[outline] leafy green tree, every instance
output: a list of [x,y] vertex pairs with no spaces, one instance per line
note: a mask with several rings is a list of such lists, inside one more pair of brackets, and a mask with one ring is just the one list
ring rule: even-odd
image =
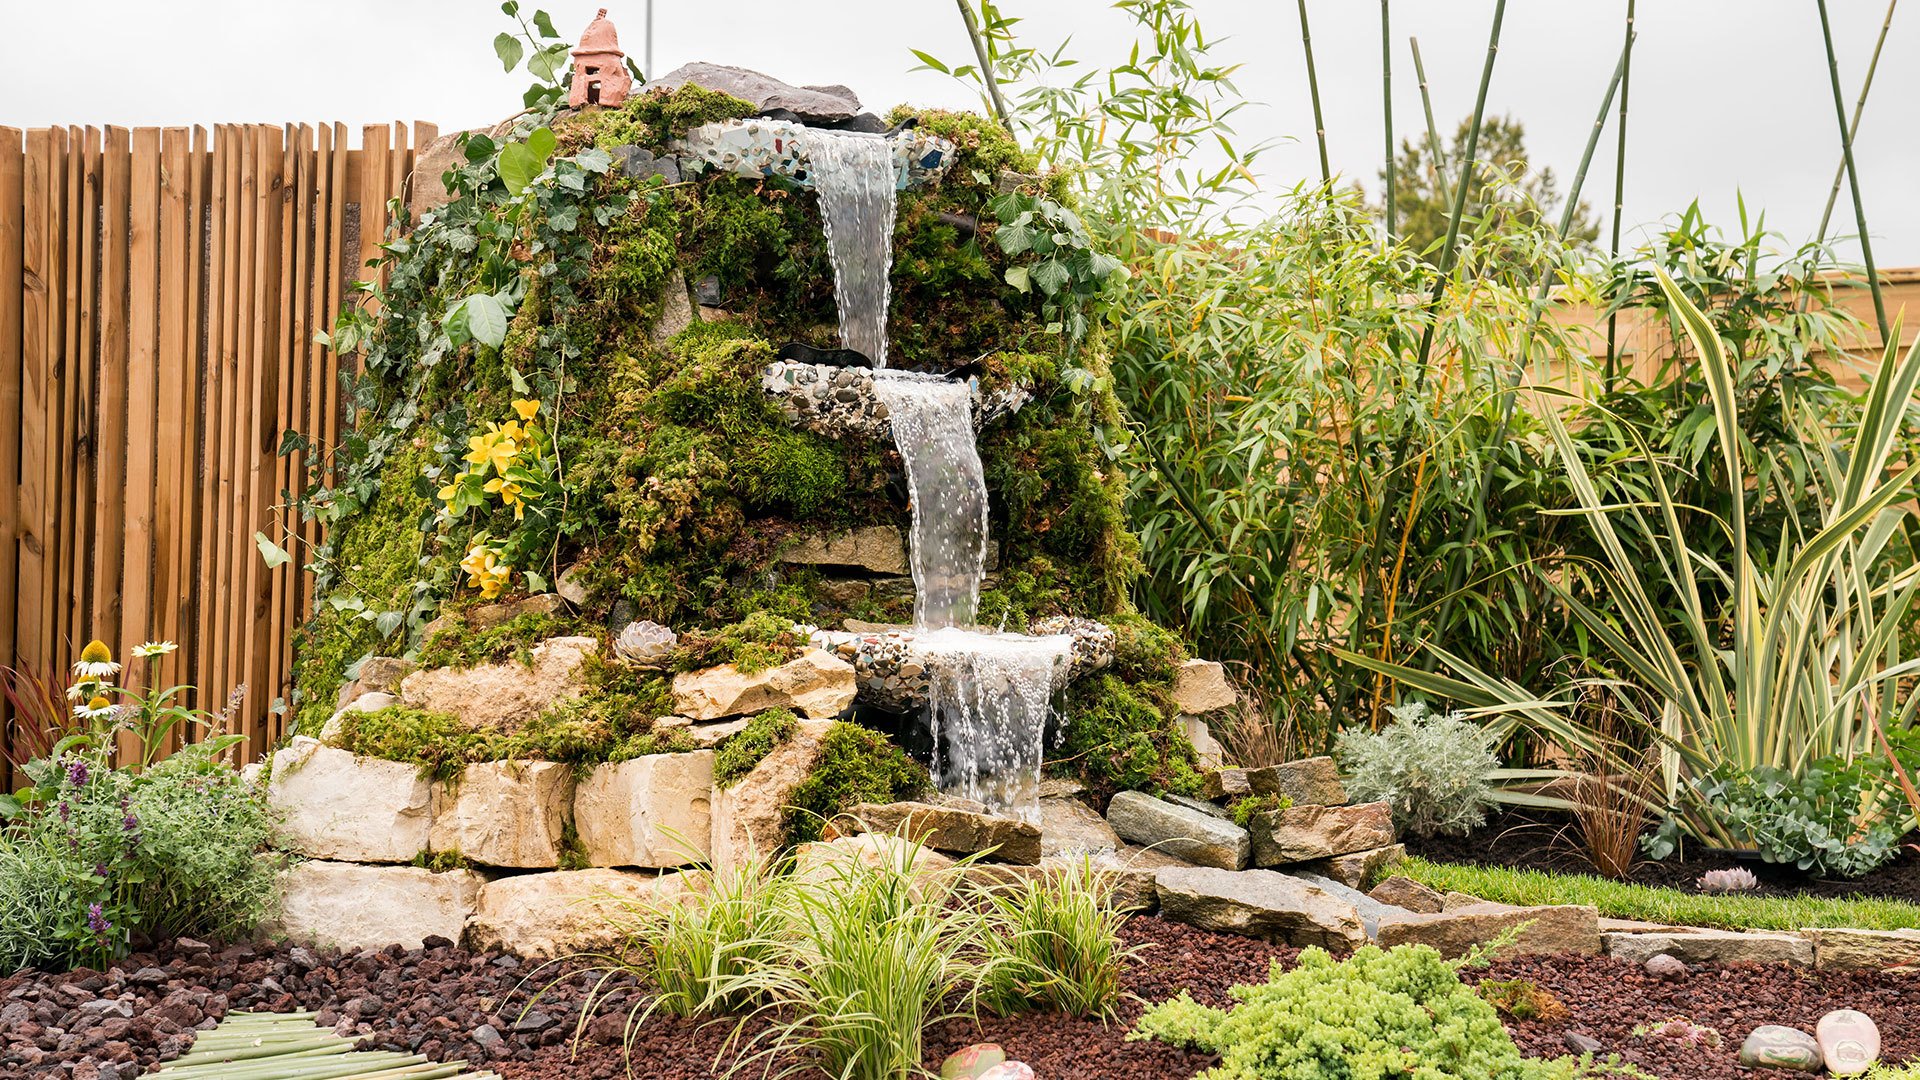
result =
[[[1511,117],[1494,116],[1484,119],[1464,215],[1476,223],[1491,212],[1502,220],[1493,223],[1504,233],[1508,226],[1556,225],[1563,205],[1552,168],[1533,165],[1524,144],[1524,124]],[[1443,168],[1437,168],[1430,140],[1422,133],[1417,142],[1404,139],[1394,167],[1396,233],[1431,261],[1437,261],[1438,246],[1444,241],[1455,188],[1461,174],[1470,121],[1463,120],[1442,155]],[[1576,209],[1568,240],[1574,244],[1591,243],[1599,234],[1599,223],[1584,199]],[[1383,204],[1369,207],[1384,222],[1385,210]],[[1383,187],[1386,177],[1384,168],[1380,174]]]

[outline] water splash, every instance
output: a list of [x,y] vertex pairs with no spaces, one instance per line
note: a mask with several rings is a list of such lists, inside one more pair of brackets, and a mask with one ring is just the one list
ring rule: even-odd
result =
[[984,802],[990,809],[1039,824],[1038,783],[1043,754],[1043,740],[1054,696],[1063,686],[1070,661],[1071,638],[1066,635],[1031,637],[1015,634],[985,634],[951,627],[920,634],[913,648],[932,675],[929,704],[935,746],[932,776],[940,790]]
[[881,135],[808,129],[808,161],[813,185],[818,197],[835,278],[839,328],[843,346],[864,354],[876,369],[886,367],[886,328],[890,295],[890,273],[897,202],[892,144]]
[[874,379],[875,393],[888,409],[892,433],[906,468],[911,495],[911,568],[915,586],[915,627],[921,630],[973,625],[976,617],[987,548],[988,506],[985,482],[971,417],[971,395],[965,383],[907,372],[890,372]]

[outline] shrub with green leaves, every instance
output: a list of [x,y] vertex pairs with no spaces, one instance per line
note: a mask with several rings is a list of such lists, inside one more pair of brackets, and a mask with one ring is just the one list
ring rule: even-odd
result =
[[1744,838],[1769,862],[1791,864],[1820,876],[1859,877],[1891,861],[1899,853],[1899,842],[1909,823],[1909,812],[1898,799],[1883,764],[1865,757],[1850,762],[1832,756],[1813,763],[1798,775],[1784,769],[1763,766],[1744,772],[1724,766],[1695,783],[1701,797],[1735,835]]
[[1423,837],[1440,833],[1463,834],[1480,824],[1493,800],[1489,779],[1500,764],[1494,754],[1494,734],[1457,713],[1433,714],[1424,703],[1416,702],[1391,709],[1393,720],[1379,731],[1349,730],[1340,734],[1335,753],[1345,774],[1347,792],[1355,802],[1389,801],[1397,828]]
[[1185,992],[1145,1012],[1130,1039],[1152,1039],[1221,1056],[1221,1064],[1196,1076],[1195,1080],[1319,1080],[1334,1077],[1417,1077],[1435,1080],[1559,1080],[1593,1074],[1589,1066],[1570,1059],[1524,1059],[1491,1005],[1460,982],[1455,966],[1428,946],[1401,946],[1388,950],[1366,945],[1345,961],[1337,961],[1320,948],[1305,949],[1294,969],[1283,971],[1276,961],[1267,983],[1233,988],[1237,1005],[1227,1010],[1201,1006]]

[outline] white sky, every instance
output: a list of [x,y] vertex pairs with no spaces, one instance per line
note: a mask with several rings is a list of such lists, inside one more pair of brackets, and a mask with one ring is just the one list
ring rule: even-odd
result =
[[[489,43],[507,23],[494,0],[72,0],[56,3],[5,0],[13,48],[0,68],[0,125],[177,123],[431,120],[444,131],[491,122],[514,111],[525,75],[505,76]],[[1795,244],[1813,234],[1838,160],[1838,132],[1812,0],[1643,0],[1634,59],[1625,206],[1628,225],[1649,224],[1699,198],[1713,219],[1733,226],[1736,191]],[[876,112],[898,102],[971,106],[970,92],[931,72],[913,72],[912,46],[958,62],[971,57],[953,0],[656,0],[654,59],[659,72],[694,58],[744,65],[799,83],[846,83]],[[1488,107],[1523,120],[1536,157],[1569,182],[1619,48],[1625,0],[1510,0]],[[1262,159],[1263,184],[1280,188],[1318,175],[1296,12],[1285,0],[1191,0],[1223,60],[1244,62],[1238,86],[1254,102],[1237,124],[1244,139],[1290,139]],[[1881,266],[1920,265],[1920,203],[1912,190],[1920,155],[1915,123],[1920,97],[1920,9],[1896,14],[1856,150],[1877,260]],[[1374,186],[1382,155],[1379,5],[1357,0],[1310,0],[1315,49],[1334,169]],[[1492,0],[1398,0],[1393,9],[1396,135],[1419,138],[1424,127],[1406,39],[1418,35],[1443,133],[1471,110]],[[1100,63],[1122,56],[1131,38],[1123,16],[1101,0],[1001,0],[1004,11],[1025,17],[1024,42],[1049,48],[1071,33],[1076,56]],[[1829,0],[1849,111],[1886,6],[1883,0]],[[630,56],[642,55],[645,0],[524,0],[549,10],[562,33],[575,36],[606,1]],[[1611,200],[1614,136],[1606,133],[1585,193],[1597,208]],[[1851,208],[1843,193],[1833,233],[1852,234]]]

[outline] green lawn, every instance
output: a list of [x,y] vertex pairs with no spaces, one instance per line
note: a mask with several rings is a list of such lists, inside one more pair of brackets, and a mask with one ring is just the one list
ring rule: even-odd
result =
[[1727,929],[1790,930],[1818,927],[1840,927],[1887,930],[1920,928],[1920,905],[1894,900],[1698,895],[1673,889],[1621,883],[1594,876],[1435,863],[1409,857],[1393,871],[1438,889],[1463,892],[1491,901],[1519,905],[1570,904],[1594,905],[1603,917]]

